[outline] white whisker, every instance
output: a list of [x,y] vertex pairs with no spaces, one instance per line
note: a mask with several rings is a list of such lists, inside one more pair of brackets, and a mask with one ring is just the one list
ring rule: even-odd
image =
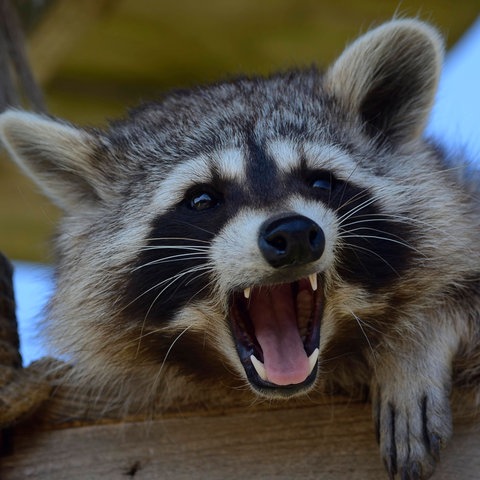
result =
[[170,345],[161,364],[158,372],[157,373],[153,382],[154,386],[158,384],[158,379],[160,378],[164,368],[167,360],[174,346],[187,331],[195,325],[192,323],[183,329],[175,338]]
[[362,250],[367,252],[377,257],[385,263],[396,275],[400,277],[400,275],[398,271],[384,258],[379,254],[373,250],[357,245],[353,245],[346,243],[344,244],[349,248],[355,253],[355,250]]
[[[212,266],[210,263],[208,263],[189,268],[189,269],[185,270],[182,271],[168,278],[163,280],[152,286],[143,292],[134,299],[127,304],[123,309],[126,309],[142,297],[154,290],[169,282],[173,283],[180,278],[190,273],[204,269],[207,270],[211,270]],[[168,284],[162,291],[161,294],[169,286]]]
[[[368,337],[363,327],[364,322],[352,311],[350,311],[351,314],[355,319],[367,343],[372,354],[372,357],[374,361],[373,364],[375,370],[376,368],[376,363],[377,359],[376,354]],[[364,325],[368,326],[367,324]]]
[[155,265],[160,265],[163,263],[167,263],[184,261],[208,259],[210,257],[206,254],[200,255],[196,255],[189,253],[185,254],[180,254],[162,258],[156,259],[141,265],[133,269],[132,272],[134,272],[147,267]]
[[[348,211],[343,215],[339,217],[339,221],[340,225],[342,225],[344,221],[349,219],[350,218],[358,212],[374,203],[375,203],[376,199],[374,198],[370,198],[358,205],[354,208],[353,209]],[[344,207],[342,206],[341,206],[337,211]]]
[[193,251],[203,252],[207,252],[209,250],[207,247],[203,246],[191,246],[177,245],[173,244],[175,245],[150,245],[142,247],[140,247],[139,251],[161,250],[166,250],[171,249]]
[[167,240],[171,241],[174,240],[178,240],[190,242],[194,242],[203,243],[209,245],[210,241],[200,239],[192,237],[193,238],[185,237],[149,237],[151,238],[146,238],[146,241],[152,242],[155,241],[163,241]]
[[182,271],[158,283],[152,287],[147,290],[144,294],[149,292],[160,287],[165,284],[166,284],[158,294],[154,300],[154,302],[172,285],[187,275],[203,270],[207,271],[211,271],[211,266],[202,264],[203,265],[196,266]]
[[[386,237],[382,236],[372,235],[346,235],[342,234],[339,236],[343,239],[349,238],[376,239],[391,242],[405,247],[413,251],[426,258],[426,255],[424,254],[416,248],[412,246],[405,242],[391,238]],[[350,233],[359,230],[365,230],[362,228],[354,229],[347,232]]]
[[200,274],[195,276],[195,279],[200,277],[211,271],[211,267],[208,265],[200,265],[202,266],[193,267],[189,269],[183,271],[157,284],[149,289],[145,292],[140,295],[133,301],[129,305],[150,291],[158,287],[167,282],[169,282],[163,288],[155,297],[151,303],[143,319],[142,324],[139,342],[137,352],[139,351],[140,347],[141,340],[147,319],[153,307],[158,300],[161,296],[169,287],[182,278],[186,275],[190,274],[195,272],[204,270],[204,272]]

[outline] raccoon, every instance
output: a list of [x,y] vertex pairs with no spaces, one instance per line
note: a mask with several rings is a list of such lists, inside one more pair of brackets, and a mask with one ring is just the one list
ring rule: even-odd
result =
[[145,104],[102,130],[81,128],[57,119],[12,109],[0,116],[0,137],[11,156],[64,212],[55,241],[57,287],[49,308],[46,330],[57,351],[71,359],[78,380],[85,384],[118,385],[123,396],[158,398],[165,406],[226,384],[233,393],[247,384],[253,396],[278,399],[302,396],[318,388],[338,388],[349,393],[367,387],[372,402],[374,423],[381,453],[390,477],[427,479],[452,432],[450,396],[454,382],[474,387],[479,374],[480,248],[478,189],[471,173],[423,135],[441,69],[444,42],[436,29],[416,19],[395,19],[361,36],[323,73],[313,67],[282,72],[266,77],[243,77],[189,90],[171,92],[157,103]]

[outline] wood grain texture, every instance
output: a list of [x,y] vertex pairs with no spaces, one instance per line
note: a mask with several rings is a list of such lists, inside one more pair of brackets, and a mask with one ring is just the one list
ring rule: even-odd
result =
[[[2,459],[0,465],[0,479],[5,480],[62,480],[104,480],[130,478],[145,480],[162,479],[226,479],[247,478],[272,479],[385,480],[387,476],[380,460],[372,429],[369,404],[351,403],[297,408],[255,411],[247,409],[223,415],[198,416],[194,414],[186,414],[148,422],[122,423],[44,431],[25,428],[14,433],[13,451]],[[454,438],[444,453],[433,480],[478,480],[480,473],[480,440],[479,427],[465,422],[456,425]]]

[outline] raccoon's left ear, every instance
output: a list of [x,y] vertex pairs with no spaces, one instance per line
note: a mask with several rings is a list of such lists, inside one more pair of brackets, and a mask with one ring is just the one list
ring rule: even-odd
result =
[[325,78],[325,88],[349,110],[359,114],[368,135],[380,142],[395,145],[415,139],[421,135],[426,123],[434,98],[443,60],[443,40],[434,28],[418,20],[393,20],[365,34],[348,47],[327,72]]
[[98,138],[86,131],[75,127],[65,122],[58,121],[45,116],[17,110],[10,110],[0,114],[0,140],[6,148],[11,156],[27,175],[33,179],[50,199],[65,211],[75,211],[95,208],[113,196],[112,179],[113,175],[108,166],[104,164],[95,155]]

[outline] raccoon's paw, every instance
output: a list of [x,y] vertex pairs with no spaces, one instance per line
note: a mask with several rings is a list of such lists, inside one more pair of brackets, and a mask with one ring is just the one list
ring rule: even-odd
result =
[[432,475],[439,457],[441,448],[445,446],[452,432],[451,414],[449,398],[447,392],[432,388],[417,395],[408,388],[402,391],[397,389],[397,395],[390,395],[383,391],[377,390],[373,404],[373,409],[376,432],[381,454],[390,478],[394,479],[397,474],[401,480],[426,480]]

